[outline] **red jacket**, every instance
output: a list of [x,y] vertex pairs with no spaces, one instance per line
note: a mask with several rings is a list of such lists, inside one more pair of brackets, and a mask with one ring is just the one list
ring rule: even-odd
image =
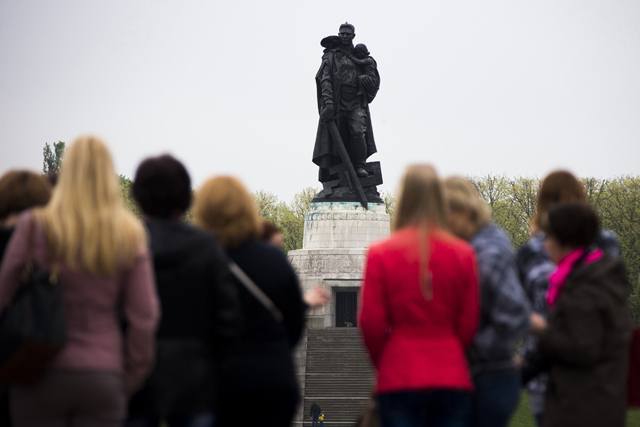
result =
[[479,320],[479,282],[477,272],[475,253],[469,244],[438,228],[433,229],[429,237],[429,266],[433,279],[433,298],[430,302],[425,299],[418,283],[419,267],[418,228],[410,227],[393,234],[387,239],[372,246],[368,252],[359,321],[366,347],[378,372],[377,393],[431,389],[456,389],[473,390],[473,385],[464,351],[472,342]]

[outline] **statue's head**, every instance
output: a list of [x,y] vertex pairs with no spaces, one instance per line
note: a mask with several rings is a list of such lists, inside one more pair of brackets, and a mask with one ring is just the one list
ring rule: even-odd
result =
[[365,44],[358,44],[354,47],[353,54],[356,58],[361,59],[366,58],[370,53],[367,48]]
[[342,44],[347,46],[352,44],[352,41],[355,36],[355,27],[347,22],[346,22],[339,27],[339,32],[338,34],[341,40]]

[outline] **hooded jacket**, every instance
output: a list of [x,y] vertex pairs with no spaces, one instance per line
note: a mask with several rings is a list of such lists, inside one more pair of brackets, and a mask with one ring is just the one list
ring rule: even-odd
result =
[[599,427],[604,426],[611,427],[624,426],[626,418],[626,392],[632,324],[627,302],[629,288],[625,266],[618,260],[605,256],[599,260],[575,268],[550,314],[548,328],[540,335],[539,350],[552,362],[545,403],[544,427]]
[[134,416],[150,414],[193,413],[215,410],[220,386],[220,371],[222,362],[233,340],[239,335],[241,326],[241,311],[236,289],[227,266],[228,258],[214,236],[177,220],[150,218],[145,221],[148,229],[156,276],[158,294],[162,308],[162,317],[157,333],[156,366],[142,390],[134,396],[130,406],[130,414]]
[[516,369],[513,358],[517,342],[526,337],[529,330],[530,305],[520,282],[513,249],[510,241],[502,229],[493,224],[487,224],[479,229],[469,242],[476,252],[480,279],[481,307],[480,324],[472,344],[467,353],[473,375]]

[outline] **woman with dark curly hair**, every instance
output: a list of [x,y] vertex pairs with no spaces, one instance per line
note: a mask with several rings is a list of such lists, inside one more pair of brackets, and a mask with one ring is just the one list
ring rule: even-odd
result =
[[51,196],[52,188],[51,184],[43,177],[37,173],[25,170],[13,170],[4,174],[0,179],[0,261],[2,260],[2,256],[18,221],[19,214],[28,209],[38,206],[43,206],[47,204]]
[[[550,209],[560,203],[572,202],[588,204],[584,187],[578,178],[568,171],[558,170],[547,175],[542,182],[539,189],[537,199],[537,211],[531,222],[531,240],[517,252],[516,261],[521,281],[532,307],[532,323],[546,319],[548,312],[548,306],[546,300],[549,284],[549,277],[555,268],[553,263],[544,247],[545,234],[542,225],[542,219]],[[525,384],[529,397],[531,408],[539,427],[543,424],[544,398],[546,390],[547,373],[543,373],[536,376]],[[617,238],[609,231],[600,231],[595,242],[606,254],[618,258],[620,254]],[[537,337],[529,336],[525,341],[525,358],[529,358],[536,353],[537,343]]]
[[163,417],[169,426],[214,426],[218,407],[218,396],[220,392],[220,369],[232,341],[240,330],[240,309],[234,284],[231,280],[224,251],[214,236],[185,223],[181,218],[191,203],[190,177],[183,164],[168,154],[143,161],[138,168],[133,186],[133,194],[145,215],[145,223],[149,234],[157,285],[163,315],[157,332],[156,365],[142,390],[133,397],[129,409],[128,427],[157,427]]
[[626,387],[632,324],[627,301],[630,289],[624,264],[593,245],[598,235],[599,222],[596,213],[586,205],[574,202],[556,205],[541,217],[541,226],[546,235],[545,246],[551,259],[557,266],[549,279],[550,285],[546,300],[550,308],[548,324],[540,322],[534,326],[534,332],[540,333],[539,350],[551,365],[545,400],[544,427],[621,427],[625,425],[627,400]]

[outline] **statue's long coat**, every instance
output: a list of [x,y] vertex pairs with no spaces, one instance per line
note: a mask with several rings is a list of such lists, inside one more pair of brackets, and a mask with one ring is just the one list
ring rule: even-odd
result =
[[[336,55],[341,55],[339,51],[326,49],[323,56],[321,66],[316,76],[318,108],[319,114],[324,107],[323,90],[323,82],[325,83],[325,91],[331,90],[334,104],[337,114],[340,104],[340,67]],[[333,143],[327,124],[320,120],[319,122],[313,155],[313,162],[320,167],[319,176],[320,183],[330,180],[329,168],[342,162],[337,149]],[[368,104],[365,109],[367,115],[366,122],[366,132],[367,158],[377,151],[373,134]],[[349,132],[339,126],[340,133],[348,153],[351,147]],[[380,79],[376,69],[376,84],[373,90],[368,91],[368,103],[373,100],[378,90]],[[324,74],[324,70],[329,71]],[[323,81],[323,73],[325,77]]]

